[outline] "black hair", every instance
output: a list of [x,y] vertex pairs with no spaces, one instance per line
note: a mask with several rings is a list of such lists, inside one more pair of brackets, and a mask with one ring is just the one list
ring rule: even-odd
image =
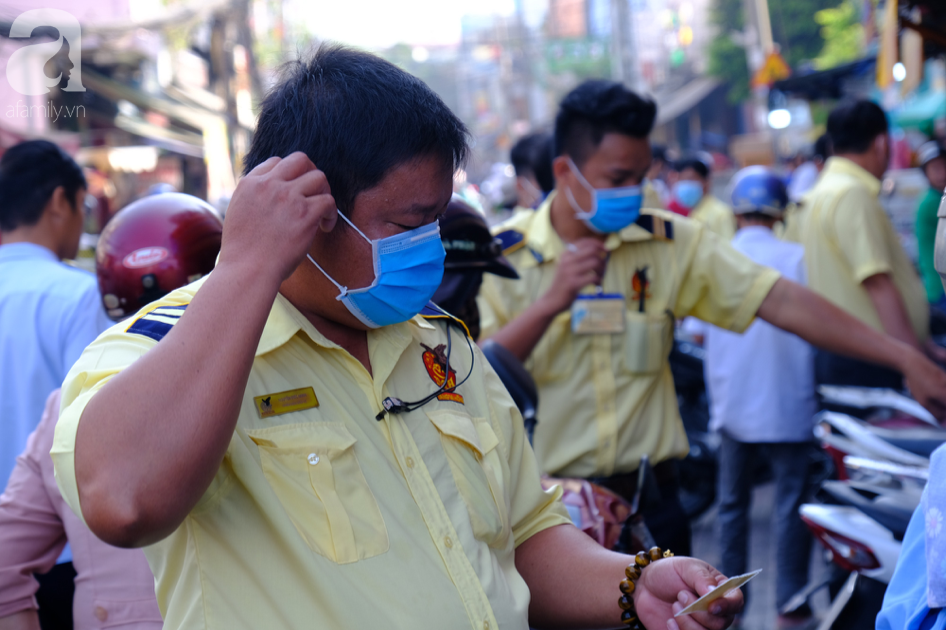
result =
[[675,162],[673,167],[675,171],[682,172],[687,169],[693,169],[701,178],[705,179],[709,177],[710,173],[709,168],[706,163],[699,159],[694,157],[686,157]]
[[867,100],[861,100],[840,105],[831,112],[827,121],[827,132],[830,138],[834,153],[865,153],[877,137],[888,132],[888,122],[884,110],[874,103]]
[[542,132],[536,132],[523,137],[514,144],[510,153],[510,159],[517,176],[533,176],[543,192],[547,194],[554,189],[554,176],[552,166],[552,149],[553,139],[550,134]]
[[831,140],[827,133],[820,135],[814,144],[813,153],[813,157],[819,158],[823,161],[827,160],[832,154]]
[[44,140],[32,140],[20,143],[6,150],[0,159],[0,230],[8,232],[22,226],[35,225],[40,219],[46,206],[57,187],[62,186],[69,203],[77,210],[77,195],[80,189],[87,189],[87,183],[81,168],[73,159],[54,143]]
[[774,222],[780,219],[777,217],[763,212],[753,211],[739,214],[736,216],[751,221],[758,221],[767,222],[772,221]]
[[512,147],[510,151],[510,160],[514,168],[516,175],[520,177],[525,176],[534,175],[533,157],[535,152],[536,145],[540,141],[543,134],[539,133],[534,133],[523,136]]
[[469,133],[463,123],[424,82],[375,55],[337,45],[321,45],[309,58],[290,62],[284,66],[281,79],[262,101],[256,132],[244,162],[244,174],[272,156],[285,157],[296,151],[303,151],[326,176],[339,209],[348,213],[358,194],[375,186],[394,168],[416,158],[436,155],[453,172],[464,163],[469,153]]
[[576,164],[581,165],[599,144],[606,133],[615,132],[637,138],[645,138],[650,134],[655,121],[657,109],[655,102],[640,96],[624,87],[621,83],[597,79],[584,82],[572,90],[561,102],[555,123],[555,155],[568,154]]
[[536,153],[534,157],[534,174],[537,182],[541,190],[546,194],[550,193],[555,187],[555,181],[553,169],[554,149],[554,137],[550,134],[545,134],[541,142],[536,145]]

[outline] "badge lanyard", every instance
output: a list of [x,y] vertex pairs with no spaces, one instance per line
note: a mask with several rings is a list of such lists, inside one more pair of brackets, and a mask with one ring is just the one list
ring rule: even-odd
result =
[[394,397],[387,397],[382,402],[383,408],[376,416],[376,420],[380,421],[389,413],[393,415],[413,411],[425,405],[447,391],[454,391],[469,379],[472,373],[475,362],[475,352],[471,341],[465,330],[461,331],[466,339],[471,356],[471,364],[467,375],[453,387],[448,388],[450,372],[450,360],[452,348],[452,342],[451,327],[459,325],[453,316],[437,306],[438,310],[447,317],[447,339],[446,362],[443,382],[436,391],[420,400],[411,402],[406,402]]

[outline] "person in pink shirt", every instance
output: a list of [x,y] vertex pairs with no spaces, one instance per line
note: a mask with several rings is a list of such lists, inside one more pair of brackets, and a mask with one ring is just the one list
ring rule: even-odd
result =
[[18,458],[6,490],[0,498],[0,629],[40,630],[35,594],[38,584],[32,574],[47,572],[53,567],[68,539],[71,544],[76,572],[73,620],[75,630],[89,630],[108,627],[144,630],[160,630],[163,621],[155,598],[153,577],[142,550],[116,548],[98,540],[64,502],[56,485],[50,452],[59,413],[60,390],[56,390],[48,398],[41,422],[29,438],[26,450]]
[[[121,549],[101,542],[69,508],[57,488],[50,452],[60,408],[60,389],[49,395],[40,423],[28,439],[26,450],[19,456],[5,491],[0,496],[0,630],[41,630],[35,594],[39,585],[33,574],[50,571],[67,541],[71,544],[76,573],[73,612],[74,630],[120,629],[125,630],[161,630],[163,623],[154,591],[154,578],[141,549]],[[121,320],[154,300],[210,272],[219,251],[223,224],[213,208],[198,198],[176,193],[149,196],[126,207],[113,218],[100,238],[96,256],[97,274],[105,308],[112,319]]]

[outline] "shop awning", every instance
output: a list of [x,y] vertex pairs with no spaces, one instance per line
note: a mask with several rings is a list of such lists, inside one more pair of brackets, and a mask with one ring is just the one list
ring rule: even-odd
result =
[[661,125],[671,121],[684,114],[696,106],[722,83],[719,79],[708,77],[701,77],[691,81],[680,88],[664,96],[657,96],[657,102],[658,108],[656,125]]
[[940,118],[946,118],[946,92],[938,92],[931,91],[915,96],[904,102],[902,106],[890,114],[893,123],[902,128],[911,128],[918,129],[929,135],[933,135],[934,121]]
[[846,79],[860,77],[874,72],[876,57],[870,57],[861,60],[826,70],[792,77],[774,83],[772,89],[788,94],[796,95],[809,100],[830,99],[840,99],[844,94],[844,84]]

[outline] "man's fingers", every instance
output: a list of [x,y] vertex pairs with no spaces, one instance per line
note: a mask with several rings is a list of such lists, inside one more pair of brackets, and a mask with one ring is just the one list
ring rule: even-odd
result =
[[277,156],[274,156],[269,158],[252,169],[246,176],[261,176],[271,171],[283,159]]
[[321,195],[310,197],[306,200],[312,212],[320,214],[319,229],[324,232],[332,232],[338,220],[338,212],[334,199],[331,195]]
[[281,160],[272,171],[273,175],[285,181],[291,181],[310,171],[315,170],[316,167],[306,154],[300,151],[296,151]]
[[[681,630],[722,630],[731,624],[731,617],[720,617],[704,613],[695,613],[678,617],[671,617],[671,619],[677,626]],[[684,608],[678,603],[673,604],[673,613],[675,614]],[[668,628],[671,626],[668,621]]]
[[682,563],[678,570],[678,574],[682,580],[690,590],[702,596],[717,587],[719,583],[718,578],[723,575],[710,565],[704,562],[689,562],[687,563]]
[[303,196],[308,197],[326,194],[331,194],[331,190],[324,173],[316,168],[303,173],[291,183],[296,186]]

